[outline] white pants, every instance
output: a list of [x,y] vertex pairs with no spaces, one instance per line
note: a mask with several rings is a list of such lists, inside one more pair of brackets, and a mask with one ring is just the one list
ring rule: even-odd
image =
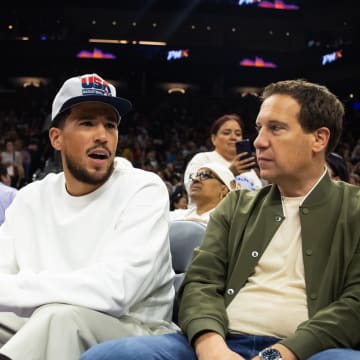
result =
[[151,328],[131,317],[125,315],[119,319],[103,313],[86,308],[65,304],[55,304],[41,306],[28,318],[23,318],[11,313],[0,313],[0,353],[7,356],[13,360],[78,360],[81,354],[93,345],[104,341],[127,336],[160,334],[175,331],[172,327],[163,321],[163,325]]

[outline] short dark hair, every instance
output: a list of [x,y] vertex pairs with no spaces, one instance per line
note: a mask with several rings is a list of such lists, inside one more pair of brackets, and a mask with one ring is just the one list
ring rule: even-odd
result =
[[58,116],[54,119],[50,125],[50,129],[52,127],[60,128],[61,130],[64,126],[65,121],[68,116],[70,115],[71,109],[72,108],[69,108],[65,110],[58,114]]
[[210,135],[216,135],[220,128],[223,124],[230,120],[235,120],[239,125],[242,131],[244,131],[244,123],[240,116],[234,113],[229,113],[231,114],[227,114],[223,115],[215,120],[212,124],[210,128]]
[[170,209],[171,211],[175,210],[175,206],[179,201],[182,197],[187,197],[187,193],[185,189],[185,187],[180,185],[181,186],[178,186],[170,196]]
[[326,151],[327,154],[334,150],[341,136],[344,113],[344,107],[340,100],[325,86],[318,84],[309,82],[303,79],[298,79],[294,80],[286,80],[272,83],[264,88],[261,98],[263,100],[275,94],[279,94],[288,95],[295,99],[300,105],[300,111],[298,117],[299,122],[302,128],[309,133],[321,127],[327,127],[330,131],[330,136]]

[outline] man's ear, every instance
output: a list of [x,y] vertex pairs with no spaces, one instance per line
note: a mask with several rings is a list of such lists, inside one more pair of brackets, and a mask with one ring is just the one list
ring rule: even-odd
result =
[[228,187],[227,186],[223,184],[221,190],[221,198],[225,197],[229,191]]
[[326,127],[322,127],[314,131],[314,138],[315,140],[313,144],[313,149],[316,153],[317,152],[325,151],[329,141],[330,137],[330,130]]
[[56,150],[60,151],[62,148],[62,130],[58,128],[54,127],[53,127],[49,129],[49,137],[52,147]]

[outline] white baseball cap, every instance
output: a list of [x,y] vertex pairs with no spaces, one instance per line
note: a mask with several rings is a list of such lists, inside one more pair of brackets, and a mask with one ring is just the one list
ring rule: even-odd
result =
[[131,110],[132,106],[131,102],[126,99],[120,97],[116,97],[116,90],[114,86],[96,74],[92,74],[87,74],[71,78],[65,81],[55,97],[52,106],[52,117],[51,115],[52,126],[56,121],[59,114],[77,104],[84,102],[101,102],[112,106],[118,114],[119,120]]
[[218,163],[210,162],[200,166],[198,170],[201,168],[206,168],[210,170],[217,175],[222,182],[228,187],[229,191],[234,190],[235,188],[235,179],[234,175],[228,167]]

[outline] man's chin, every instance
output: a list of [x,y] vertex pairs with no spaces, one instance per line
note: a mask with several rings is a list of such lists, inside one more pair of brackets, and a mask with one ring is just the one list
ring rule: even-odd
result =
[[261,178],[269,182],[273,182],[274,178],[273,174],[270,171],[266,170],[261,170],[261,168],[259,174]]
[[88,173],[87,179],[82,179],[86,181],[90,184],[96,185],[100,185],[104,183],[108,180],[111,175],[112,171],[109,171],[108,168],[105,172],[105,170],[97,171],[90,173]]
[[111,175],[113,171],[112,167],[111,169],[101,169],[101,171],[95,169],[89,170],[82,169],[78,169],[71,171],[73,177],[79,181],[85,184],[90,185],[101,185],[107,181]]

